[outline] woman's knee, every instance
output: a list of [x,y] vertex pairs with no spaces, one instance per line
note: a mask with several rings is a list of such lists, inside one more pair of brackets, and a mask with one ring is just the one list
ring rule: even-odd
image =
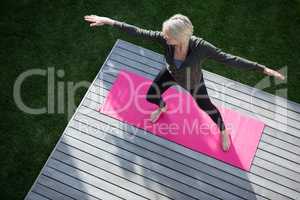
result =
[[151,102],[154,102],[152,101],[160,98],[160,92],[158,87],[154,86],[156,84],[152,84],[149,88],[147,92],[146,99],[147,100]]
[[210,112],[211,114],[216,113],[218,113],[218,109],[216,107],[211,101],[209,98],[204,98],[202,99],[197,99],[197,101],[196,101],[199,107],[203,110],[207,112]]

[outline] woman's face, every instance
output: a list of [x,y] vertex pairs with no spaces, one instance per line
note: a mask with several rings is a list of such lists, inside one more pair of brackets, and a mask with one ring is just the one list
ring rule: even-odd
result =
[[179,43],[178,39],[177,41],[176,38],[172,37],[172,36],[169,32],[168,30],[163,30],[164,39],[165,39],[167,44],[172,45],[178,45]]

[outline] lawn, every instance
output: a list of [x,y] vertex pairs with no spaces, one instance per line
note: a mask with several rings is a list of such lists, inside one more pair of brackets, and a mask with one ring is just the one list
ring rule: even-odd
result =
[[[2,112],[1,123],[1,139],[0,188],[2,192],[2,199],[23,199],[33,183],[66,126],[69,119],[68,105],[66,100],[62,102],[58,102],[58,93],[63,94],[63,99],[68,99],[67,89],[62,93],[57,90],[58,81],[66,88],[68,83],[73,84],[83,81],[92,81],[118,38],[129,41],[161,53],[163,49],[157,44],[127,35],[109,26],[90,28],[83,19],[84,15],[93,14],[109,17],[148,29],[161,30],[161,25],[164,20],[176,13],[182,13],[190,18],[194,26],[194,34],[209,41],[227,52],[244,57],[265,65],[273,69],[280,69],[285,67],[288,73],[286,83],[278,85],[271,78],[272,86],[262,89],[273,94],[282,96],[296,102],[300,103],[300,95],[298,87],[300,83],[300,0],[201,0],[188,1],[122,0],[103,1],[89,0],[59,0],[55,1],[35,0],[9,1],[1,2],[0,30],[1,34],[1,101]],[[18,107],[13,96],[14,86],[19,75],[31,69],[41,69],[45,71],[50,68],[64,71],[64,75],[55,77],[54,99],[50,100],[54,106],[54,112],[33,115],[23,111]],[[47,76],[33,76],[25,80],[21,88],[23,101],[27,106],[35,108],[46,107],[49,97],[47,87]],[[204,69],[255,87],[259,81],[263,79],[265,75],[250,71],[243,71],[219,64],[208,60],[203,67]],[[87,89],[83,87],[77,90],[74,103],[78,105]],[[286,89],[287,95],[282,91]]]

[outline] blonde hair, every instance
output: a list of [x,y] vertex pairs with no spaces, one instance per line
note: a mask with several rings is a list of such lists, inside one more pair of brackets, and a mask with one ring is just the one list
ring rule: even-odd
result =
[[[190,38],[193,34],[193,26],[189,18],[186,16],[179,13],[172,16],[168,19],[164,21],[162,26],[162,30],[169,30],[171,35],[178,40],[186,39]],[[183,37],[185,38],[182,38]]]

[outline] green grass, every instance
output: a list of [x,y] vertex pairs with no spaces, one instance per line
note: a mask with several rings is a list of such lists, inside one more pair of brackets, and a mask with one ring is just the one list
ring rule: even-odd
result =
[[[300,73],[299,51],[300,41],[300,0],[255,0],[251,1],[241,0],[203,0],[187,1],[181,6],[182,1],[130,0],[125,1],[67,0],[48,1],[36,0],[25,0],[21,1],[11,0],[1,4],[0,30],[1,34],[1,104],[2,108],[1,127],[1,145],[0,182],[2,194],[2,199],[22,199],[30,188],[68,122],[68,113],[61,113],[33,115],[24,113],[17,107],[13,98],[13,86],[17,77],[23,72],[29,69],[54,67],[65,71],[66,75],[58,80],[65,82],[71,81],[75,83],[83,80],[92,81],[118,37],[162,53],[161,47],[154,43],[131,37],[108,26],[94,28],[90,28],[83,19],[83,15],[92,14],[106,16],[145,28],[160,30],[162,22],[175,13],[181,13],[188,16],[194,24],[195,35],[200,36],[226,51],[258,62],[274,69],[278,69],[286,65],[288,69],[288,80],[286,85],[267,88],[263,90],[275,94],[279,87],[288,88],[288,99],[300,103],[300,94],[298,89]],[[36,76],[26,80],[22,88],[22,97],[27,105],[34,107],[47,106],[47,78]],[[244,72],[209,60],[203,68],[224,76],[252,86],[256,85],[264,76],[255,72]],[[86,91],[85,87],[76,93],[76,104],[78,105]]]

